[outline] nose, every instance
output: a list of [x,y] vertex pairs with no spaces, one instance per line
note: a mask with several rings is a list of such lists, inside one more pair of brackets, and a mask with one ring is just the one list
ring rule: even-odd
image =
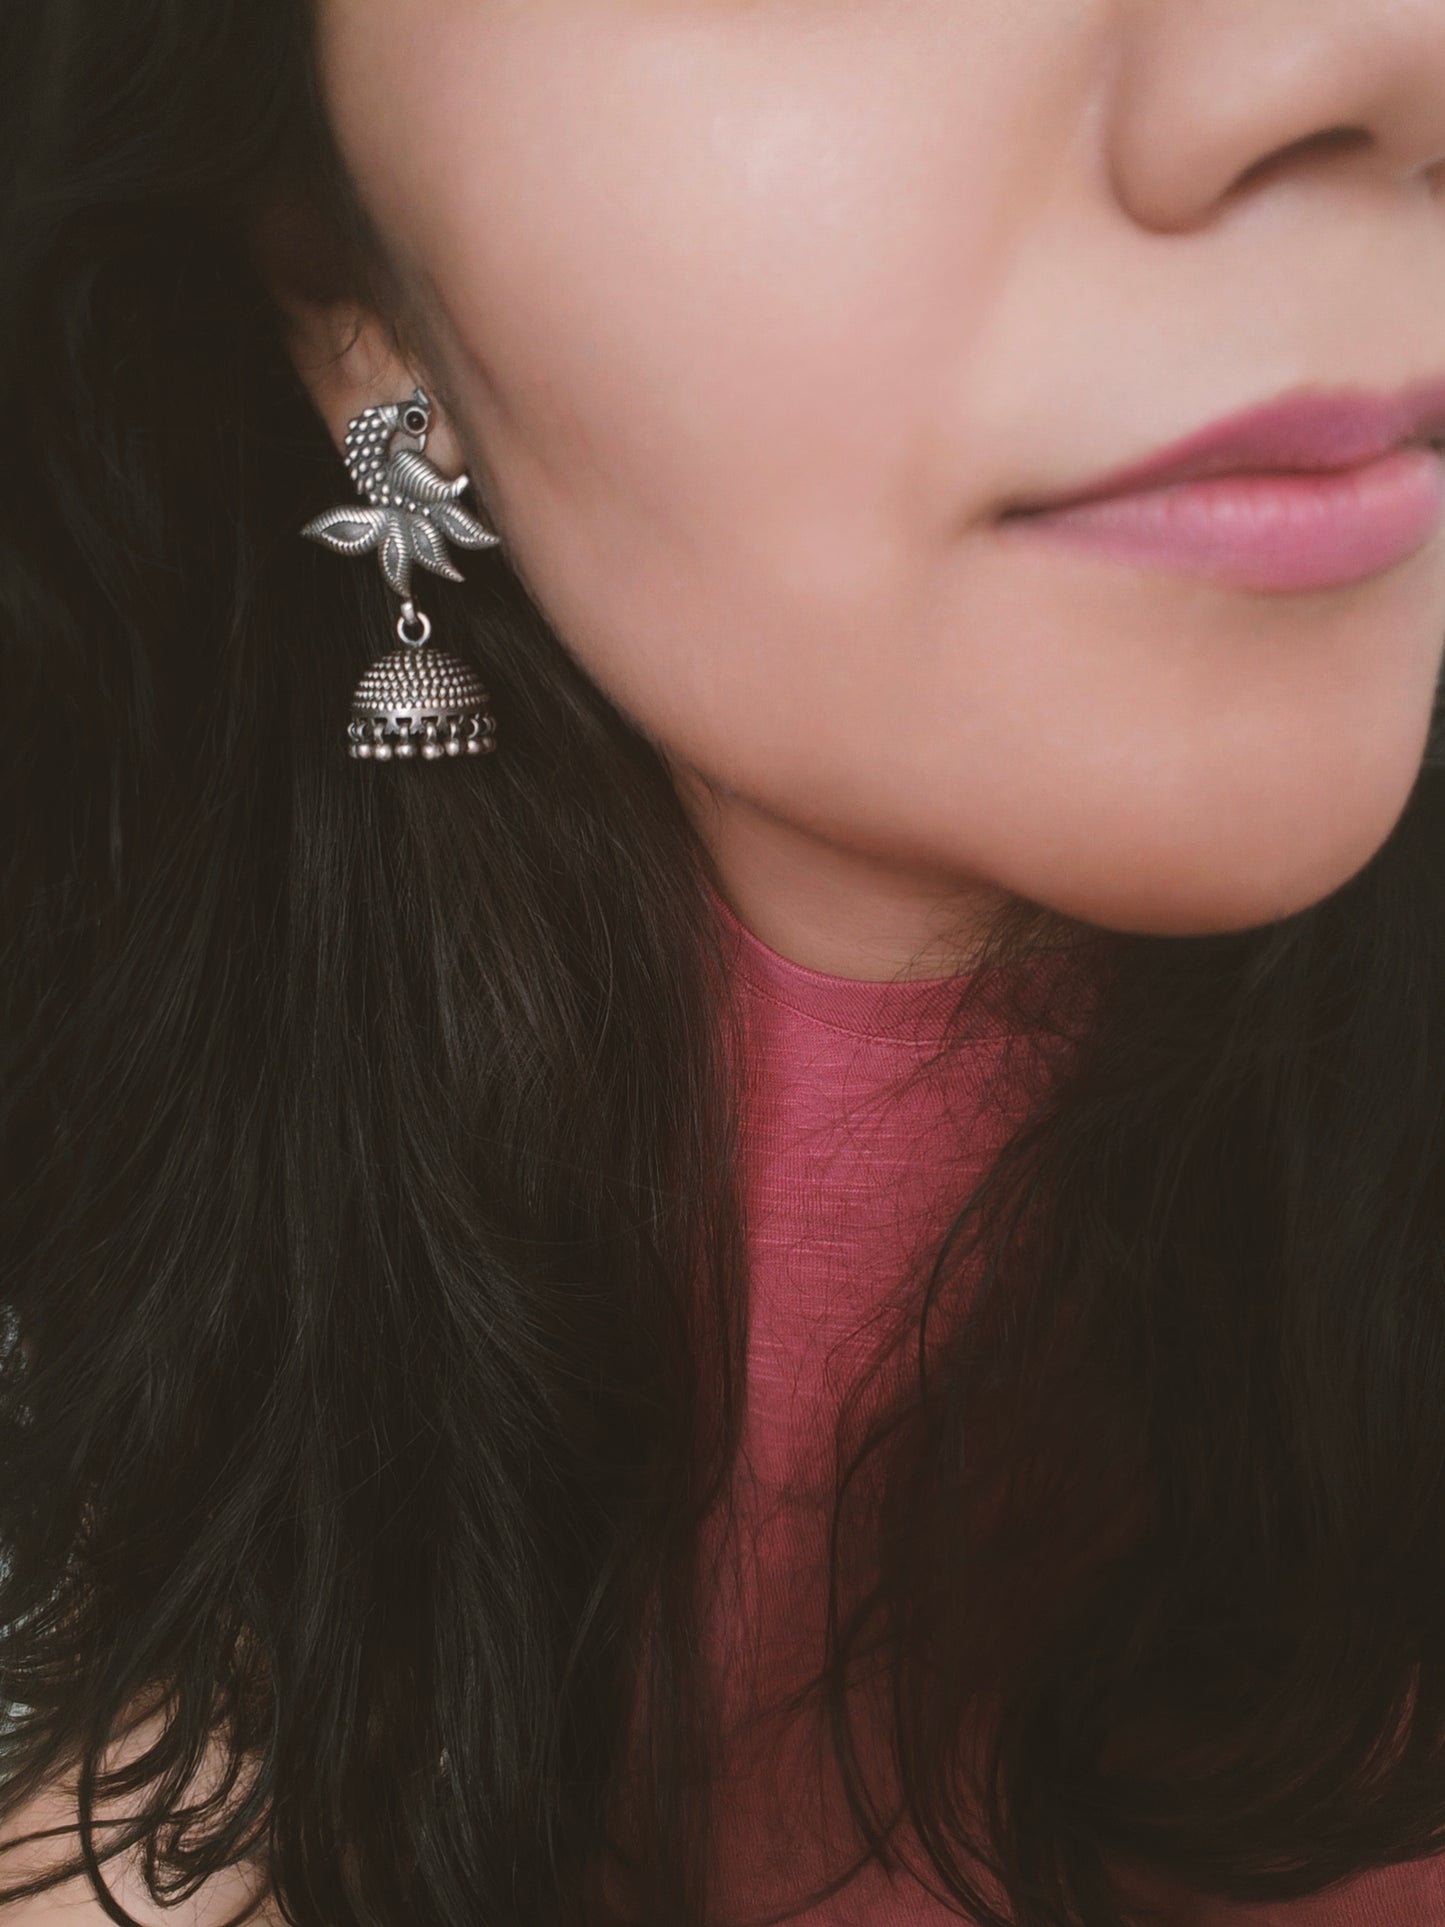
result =
[[1109,114],[1109,162],[1117,198],[1140,224],[1163,231],[1187,230],[1209,220],[1223,202],[1292,172],[1315,171],[1445,203],[1445,0],[1125,0]]

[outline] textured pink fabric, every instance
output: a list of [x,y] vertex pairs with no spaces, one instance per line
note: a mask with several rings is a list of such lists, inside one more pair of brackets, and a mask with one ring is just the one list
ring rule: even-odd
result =
[[[728,1559],[721,1566],[709,1636],[727,1738],[713,1882],[717,1927],[784,1917],[811,1890],[845,1873],[857,1855],[828,1745],[809,1707],[794,1716],[767,1709],[811,1671],[821,1650],[826,1515],[835,1402],[874,1343],[869,1317],[920,1241],[931,1245],[997,1143],[1005,1112],[984,1098],[1003,1061],[1003,1027],[987,1028],[960,1058],[904,1090],[899,1083],[935,1046],[957,987],[947,981],[859,982],[807,971],[769,949],[720,904],[745,1031],[749,1086],[745,1136],[750,1285],[748,1409]],[[1444,1857],[1365,1876],[1326,1898],[1242,1909],[1169,1897],[1169,1919],[1196,1927],[1445,1927]],[[959,1918],[905,1873],[890,1878],[873,1864],[821,1905],[793,1916],[806,1927],[940,1927]]]

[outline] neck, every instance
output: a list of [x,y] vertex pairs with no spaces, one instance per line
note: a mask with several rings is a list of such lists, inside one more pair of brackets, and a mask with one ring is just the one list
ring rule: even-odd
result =
[[693,774],[675,771],[680,798],[712,858],[721,890],[740,921],[764,943],[791,962],[828,975],[865,981],[947,978],[968,972],[987,917],[1009,899],[995,887],[862,851],[777,817],[736,794],[705,784]]

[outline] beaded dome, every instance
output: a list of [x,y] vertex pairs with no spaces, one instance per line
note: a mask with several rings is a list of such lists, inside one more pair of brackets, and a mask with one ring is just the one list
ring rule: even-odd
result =
[[480,754],[494,749],[495,720],[487,713],[488,693],[474,670],[460,659],[435,647],[407,645],[372,662],[354,692],[348,733],[351,758],[384,760],[417,756],[434,761],[444,755]]

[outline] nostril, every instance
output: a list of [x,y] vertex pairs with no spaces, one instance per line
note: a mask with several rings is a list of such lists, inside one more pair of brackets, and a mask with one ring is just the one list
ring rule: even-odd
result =
[[1321,159],[1372,147],[1376,138],[1364,127],[1344,124],[1320,130],[1273,151],[1252,164],[1236,181],[1234,192],[1257,186],[1277,173],[1296,165],[1302,160]]

